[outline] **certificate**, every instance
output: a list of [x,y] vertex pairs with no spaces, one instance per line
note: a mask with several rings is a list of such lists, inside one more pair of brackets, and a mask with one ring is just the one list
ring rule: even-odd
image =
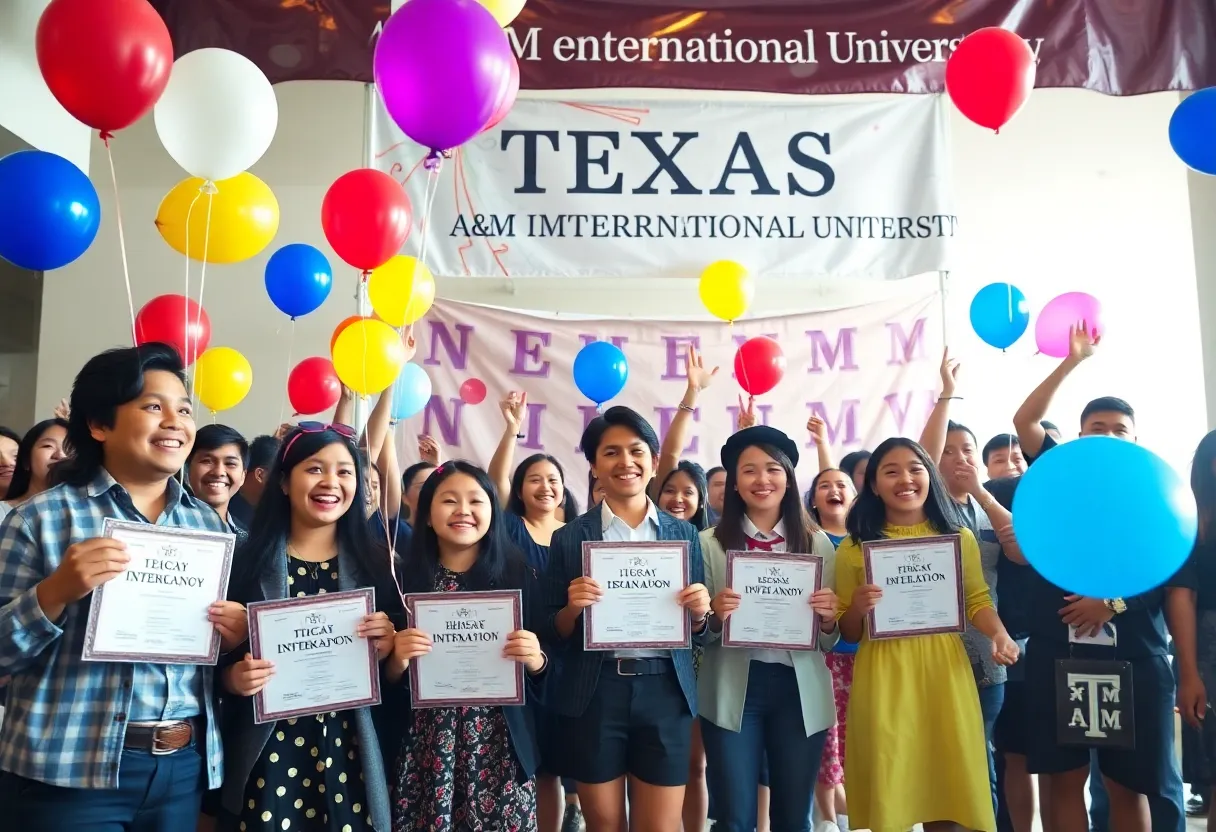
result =
[[867,582],[882,588],[883,597],[869,614],[869,638],[880,639],[965,631],[965,622],[960,539],[958,535],[864,542],[862,548]]
[[749,551],[727,551],[727,585],[741,596],[739,607],[725,621],[721,643],[728,647],[746,647],[785,650],[812,650],[818,646],[819,619],[810,605],[811,595],[821,588],[823,565],[821,556]]
[[688,584],[688,541],[630,542],[584,541],[582,545],[583,573],[597,582],[604,592],[600,600],[583,611],[584,650],[651,649],[680,649],[690,647],[691,629],[689,614],[677,601]]
[[101,535],[125,542],[130,560],[123,573],[93,590],[86,629],[82,660],[91,661],[216,665],[220,651],[220,634],[207,618],[210,605],[226,599],[235,543],[235,535],[105,518]]
[[524,665],[503,655],[508,635],[522,628],[522,596],[519,590],[421,593],[404,596],[412,626],[428,634],[433,642],[431,652],[410,662],[411,701],[414,708],[461,706],[501,706],[524,705]]
[[374,589],[365,588],[354,590],[248,604],[251,653],[254,658],[273,661],[275,669],[266,686],[253,698],[255,723],[273,722],[277,720],[376,705],[381,701],[379,664],[374,641],[357,635],[357,628],[364,618],[375,611]]

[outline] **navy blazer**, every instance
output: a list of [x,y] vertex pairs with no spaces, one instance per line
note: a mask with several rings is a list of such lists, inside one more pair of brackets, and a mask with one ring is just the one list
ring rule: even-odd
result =
[[[555,616],[567,605],[569,584],[582,575],[582,542],[603,540],[601,507],[597,506],[553,533],[544,583],[548,615],[538,636],[542,643],[563,647],[559,656],[560,670],[549,683],[545,706],[565,716],[578,717],[585,711],[595,691],[606,651],[584,651],[583,646],[583,630],[580,619],[569,639],[563,639],[557,630]],[[704,583],[704,566],[697,529],[689,523],[658,511],[659,540],[689,542],[689,584]],[[671,650],[674,667],[691,714],[697,715],[697,685],[691,649]],[[700,642],[703,634],[694,634],[694,641]]]

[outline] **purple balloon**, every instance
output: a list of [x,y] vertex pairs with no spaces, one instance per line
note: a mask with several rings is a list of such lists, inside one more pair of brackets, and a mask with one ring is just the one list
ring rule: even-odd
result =
[[510,77],[511,48],[505,33],[490,12],[476,0],[409,0],[386,21],[374,52],[374,79],[391,118],[408,137],[428,149],[441,151],[457,147],[479,134],[493,115]]
[[1104,331],[1101,302],[1093,296],[1082,292],[1071,292],[1054,297],[1040,312],[1035,325],[1036,344],[1040,353],[1057,358],[1068,357],[1070,342],[1070,328],[1083,321],[1092,335],[1101,335]]

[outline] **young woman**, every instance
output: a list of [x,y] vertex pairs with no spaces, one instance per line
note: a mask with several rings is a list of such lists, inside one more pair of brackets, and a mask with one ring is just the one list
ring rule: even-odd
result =
[[[709,639],[699,680],[699,703],[710,787],[715,796],[715,824],[728,832],[742,832],[756,828],[757,787],[764,758],[768,759],[771,825],[776,830],[805,829],[810,816],[817,766],[828,729],[836,720],[830,675],[821,651],[829,650],[837,639],[836,602],[833,588],[835,554],[829,539],[815,527],[804,510],[794,473],[799,455],[797,445],[782,432],[766,426],[754,426],[733,434],[720,452],[727,477],[722,517],[716,527],[700,534],[707,585],[713,597]],[[727,583],[727,551],[758,550],[821,558],[826,586],[810,596],[808,614],[821,618],[820,650],[798,651],[723,647],[718,639],[724,624],[739,606],[741,596]]]
[[[454,707],[405,710],[393,779],[393,830],[442,832],[478,829],[518,832],[536,829],[534,774],[539,756],[530,711],[527,707]],[[536,575],[507,537],[490,479],[481,469],[462,461],[448,461],[436,469],[420,491],[412,544],[403,571],[405,593],[460,592],[517,589],[523,593],[524,628],[508,635],[504,655],[524,665],[530,678],[544,671],[548,661],[532,631],[540,599]],[[431,635],[413,627],[397,632],[387,680],[400,689],[408,684],[407,664],[430,651]]]
[[862,543],[889,538],[913,538],[958,534],[960,539],[966,617],[992,641],[993,659],[1004,666],[1017,661],[1018,649],[998,617],[983,578],[975,535],[960,525],[946,488],[925,450],[913,440],[897,437],[883,441],[870,458],[863,487],[847,519],[849,536],[838,549],[836,583],[844,610],[840,618],[841,638],[860,642],[849,705],[846,762],[851,827],[893,832],[923,823],[927,832],[953,828],[994,831],[995,821],[987,774],[983,721],[974,676],[960,635],[949,634],[870,640],[865,616],[881,602],[884,590],[866,582]]
[[67,435],[68,421],[58,418],[52,418],[40,422],[27,431],[18,448],[12,477],[4,501],[13,504],[21,502],[45,491],[50,485],[50,467],[65,457],[64,446]]
[[15,431],[0,425],[0,494],[7,493],[16,469],[16,459],[21,441],[21,437]]
[[402,489],[401,494],[402,518],[412,525],[414,518],[417,514],[417,504],[421,488],[427,477],[436,469],[436,464],[426,460],[411,464],[406,468],[402,475]]
[[589,510],[600,505],[605,497],[605,492],[604,488],[595,475],[591,472],[588,479],[588,495],[587,504]]
[[[365,618],[357,635],[375,641],[381,662],[392,652],[395,625],[405,625],[404,609],[390,571],[387,547],[372,537],[363,512],[365,476],[348,426],[303,422],[286,437],[256,511],[249,538],[237,556],[229,598],[244,603],[328,593],[371,586],[375,589],[377,612]],[[224,671],[225,703],[225,772],[222,801],[230,826],[245,829],[388,829],[390,821],[389,792],[377,731],[369,708],[254,724],[251,697],[264,687],[274,672],[273,663],[247,654]]]
[[867,468],[871,459],[871,452],[864,450],[847,453],[841,460],[840,467],[853,481],[855,489],[860,493],[866,476]]

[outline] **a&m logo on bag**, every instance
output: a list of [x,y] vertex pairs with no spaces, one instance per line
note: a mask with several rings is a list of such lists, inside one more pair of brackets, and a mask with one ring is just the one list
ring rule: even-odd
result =
[[1109,661],[1064,659],[1056,661],[1057,739],[1061,745],[1133,749],[1135,737],[1131,663],[1121,661]]

